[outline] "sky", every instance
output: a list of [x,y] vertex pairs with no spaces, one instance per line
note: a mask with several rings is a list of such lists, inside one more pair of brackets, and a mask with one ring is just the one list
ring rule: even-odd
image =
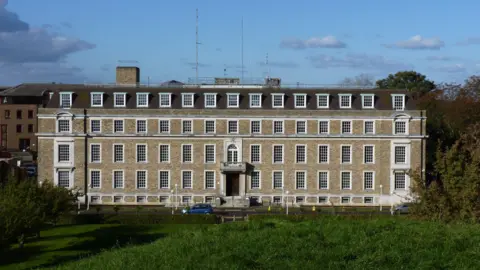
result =
[[[282,0],[244,0],[240,1],[204,0],[0,0],[0,85],[13,85],[26,82],[89,83],[112,83],[115,79],[115,67],[119,65],[138,66],[141,70],[141,82],[159,83],[169,80],[187,81],[195,77],[196,47],[196,9],[198,9],[198,37],[199,77],[242,77],[246,80],[257,80],[268,76],[281,78],[284,84],[336,84],[345,78],[366,73],[378,80],[391,73],[404,70],[414,70],[437,82],[461,82],[469,76],[480,73],[480,32],[476,27],[480,22],[480,1],[470,0],[423,0],[386,1],[382,0]],[[243,21],[243,59],[242,54],[242,17]]]

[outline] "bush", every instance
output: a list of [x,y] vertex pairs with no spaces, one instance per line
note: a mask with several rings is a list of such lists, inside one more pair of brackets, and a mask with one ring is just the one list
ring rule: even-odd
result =
[[218,219],[216,215],[162,215],[146,213],[147,214],[134,214],[131,213],[127,214],[90,214],[70,215],[62,217],[58,224],[82,225],[85,224],[114,224],[137,225],[166,224],[214,224],[218,223]]

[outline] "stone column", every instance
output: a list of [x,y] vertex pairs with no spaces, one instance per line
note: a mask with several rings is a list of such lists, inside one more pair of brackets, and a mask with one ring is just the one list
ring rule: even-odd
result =
[[246,188],[246,174],[240,174],[239,181],[239,192],[240,196],[244,196],[246,195],[245,190],[246,192],[245,186]]

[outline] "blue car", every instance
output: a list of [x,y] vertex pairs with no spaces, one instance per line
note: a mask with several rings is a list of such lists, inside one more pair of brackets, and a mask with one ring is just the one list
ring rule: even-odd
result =
[[213,209],[211,205],[209,204],[196,204],[189,208],[183,209],[182,212],[184,214],[213,214]]

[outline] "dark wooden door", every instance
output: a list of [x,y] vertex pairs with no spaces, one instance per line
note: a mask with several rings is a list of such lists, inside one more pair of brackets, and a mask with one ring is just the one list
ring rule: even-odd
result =
[[239,194],[239,174],[226,174],[226,196],[238,196]]

